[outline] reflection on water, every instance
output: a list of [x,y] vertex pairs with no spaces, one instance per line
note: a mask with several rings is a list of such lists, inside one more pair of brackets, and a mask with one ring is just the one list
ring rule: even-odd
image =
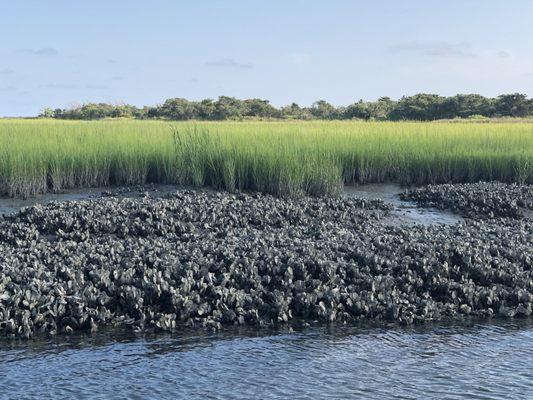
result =
[[359,197],[367,199],[381,199],[388,203],[391,203],[394,207],[388,220],[384,221],[393,225],[404,225],[421,224],[425,225],[438,224],[451,225],[463,220],[463,218],[455,213],[434,208],[420,207],[414,202],[401,200],[399,196],[404,190],[400,185],[391,183],[387,184],[369,184],[344,187],[344,195]]
[[533,320],[510,320],[491,324],[440,325],[409,328],[394,326],[317,326],[296,332],[246,329],[228,329],[223,332],[210,334],[191,330],[180,334],[136,335],[124,330],[109,330],[92,335],[82,334],[30,341],[0,342],[0,370],[2,398],[175,398],[274,399],[297,398],[412,398],[416,399],[437,398],[465,399],[470,398],[533,398]]

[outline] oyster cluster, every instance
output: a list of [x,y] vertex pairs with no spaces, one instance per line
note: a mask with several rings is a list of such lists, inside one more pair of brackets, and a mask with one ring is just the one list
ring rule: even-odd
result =
[[402,200],[413,200],[421,205],[460,212],[469,217],[483,217],[487,218],[502,217],[519,218],[533,210],[533,185],[510,184],[495,182],[481,182],[477,183],[430,185],[401,193]]
[[173,330],[185,325],[217,329],[226,324],[268,325],[298,321],[351,321],[369,318],[414,323],[466,315],[485,316],[527,316],[533,312],[533,228],[530,220],[505,218],[469,220],[452,226],[392,226],[383,221],[392,207],[382,201],[351,198],[320,198],[279,199],[268,195],[196,191],[185,190],[161,197],[152,196],[121,198],[110,193],[102,198],[34,206],[0,219],[0,336],[30,337],[37,333],[54,333],[96,329],[109,324],[129,325],[136,330],[152,329]]

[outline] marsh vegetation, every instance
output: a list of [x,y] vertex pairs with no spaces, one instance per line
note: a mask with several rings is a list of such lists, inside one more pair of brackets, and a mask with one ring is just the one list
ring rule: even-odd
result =
[[198,187],[205,186],[228,190],[251,190],[286,196],[302,194],[329,195],[338,193],[343,184],[392,181],[408,184],[490,181],[533,183],[533,123],[506,124],[383,122],[323,121],[221,122],[181,122],[124,120],[108,121],[8,120],[0,120],[0,194],[15,197],[30,196],[48,191],[58,191],[68,188],[155,183],[183,184]]

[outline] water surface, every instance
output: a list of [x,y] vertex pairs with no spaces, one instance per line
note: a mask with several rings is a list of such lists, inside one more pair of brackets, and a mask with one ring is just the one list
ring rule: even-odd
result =
[[402,200],[399,196],[405,189],[398,184],[388,183],[381,183],[377,184],[370,184],[345,186],[343,192],[345,196],[353,196],[368,199],[380,199],[393,205],[393,209],[389,218],[384,222],[396,225],[409,225],[418,224],[427,225],[436,224],[451,225],[464,220],[460,215],[451,211],[441,210],[434,208],[418,206],[416,202]]
[[355,398],[376,399],[390,398],[405,399],[533,399],[533,320],[509,320],[495,323],[471,323],[404,328],[396,326],[316,326],[293,332],[246,329],[227,329],[220,333],[187,332],[139,336],[124,330],[110,330],[94,334],[81,334],[29,341],[0,342],[0,356],[1,398],[14,399],[26,398],[135,399],[248,399],[252,398],[273,399],[351,399]]

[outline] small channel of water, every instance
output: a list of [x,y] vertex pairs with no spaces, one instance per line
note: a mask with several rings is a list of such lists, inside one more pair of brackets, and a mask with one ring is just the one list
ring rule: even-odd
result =
[[451,225],[464,220],[461,216],[450,211],[445,211],[434,208],[419,207],[415,202],[401,200],[399,196],[404,190],[399,184],[370,184],[351,186],[345,186],[343,192],[345,196],[350,196],[359,197],[367,199],[381,199],[388,203],[392,204],[394,208],[391,213],[391,215],[385,222],[395,225],[405,225],[420,224],[425,225],[438,224]]

